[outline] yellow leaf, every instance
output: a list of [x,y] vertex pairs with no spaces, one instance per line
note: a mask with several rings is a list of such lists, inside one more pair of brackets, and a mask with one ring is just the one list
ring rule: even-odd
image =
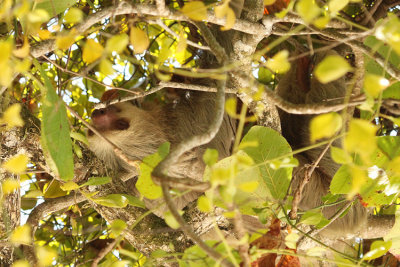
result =
[[20,61],[16,61],[15,64],[15,71],[18,72],[22,72],[20,73],[27,72],[29,70],[32,63],[30,58],[26,58]]
[[315,117],[311,120],[310,125],[310,136],[311,142],[314,142],[319,139],[324,138],[328,138],[332,136],[341,129],[342,123],[342,119],[340,115],[336,113],[328,113],[326,114],[322,114]]
[[367,175],[367,171],[358,167],[355,166],[351,168],[352,182],[352,186],[351,190],[348,195],[349,198],[359,193],[362,186],[366,183],[368,179]]
[[64,19],[65,22],[72,24],[78,23],[82,21],[84,15],[82,11],[78,8],[77,8],[71,7],[68,12],[65,14]]
[[326,27],[329,22],[330,22],[331,18],[329,15],[330,14],[324,14],[324,15],[318,18],[313,21],[313,24],[320,29],[322,29]]
[[242,183],[239,185],[239,189],[245,192],[249,193],[254,192],[257,188],[259,184],[258,181],[252,181],[248,182]]
[[0,41],[0,64],[7,63],[11,55],[13,47],[13,43],[10,41]]
[[[0,85],[9,87],[8,86],[11,84],[13,75],[14,72],[13,67],[10,63],[11,62],[3,62],[5,63],[0,63]],[[0,53],[0,58],[1,56],[1,51]]]
[[187,41],[183,33],[183,31],[182,31],[179,36],[179,40],[176,48],[176,53],[184,52],[186,50],[187,46]]
[[190,1],[192,2],[187,2],[181,10],[181,12],[191,19],[195,21],[199,21],[204,20],[207,18],[207,9],[203,2],[201,1]]
[[235,212],[234,211],[231,211],[223,213],[223,216],[227,218],[234,218],[235,216]]
[[21,105],[19,104],[14,104],[7,108],[8,109],[4,112],[2,120],[7,124],[7,128],[20,127],[21,127],[24,125],[24,121],[22,119],[20,115],[21,111]]
[[19,189],[20,185],[19,181],[14,179],[8,178],[10,179],[6,179],[1,183],[2,189],[3,194],[6,195],[12,193],[16,190]]
[[277,1],[275,0],[264,0],[264,2],[263,0],[264,6],[271,5],[275,3]]
[[209,212],[213,209],[212,208],[210,201],[206,196],[203,195],[198,198],[197,203],[198,209],[203,212]]
[[325,84],[335,80],[341,77],[347,73],[348,72],[352,70],[352,68],[346,60],[340,56],[336,55],[330,55],[326,57],[316,66],[314,73],[316,77],[321,83]]
[[120,53],[125,49],[129,42],[129,39],[127,35],[125,34],[119,34],[121,35],[116,35],[112,37],[107,41],[106,48],[105,48],[108,53],[115,52],[119,54]]
[[229,7],[228,7],[226,15],[226,22],[224,26],[220,28],[222,29],[220,30],[228,30],[232,28],[235,23],[236,19],[236,17],[234,11]]
[[4,163],[3,163],[1,167],[8,171],[16,174],[20,174],[24,172],[26,170],[28,162],[28,158],[27,156],[23,154],[19,154],[19,155],[13,157]]
[[34,10],[28,13],[27,16],[29,22],[33,24],[38,23],[42,23],[47,22],[50,18],[46,10],[42,9],[34,9]]
[[29,55],[30,51],[30,46],[28,41],[27,38],[25,38],[24,43],[22,47],[13,51],[13,55],[19,58],[25,58]]
[[58,49],[63,50],[68,49],[75,41],[76,36],[76,32],[75,29],[72,29],[69,33],[65,35],[65,34],[56,38],[56,45]]
[[99,69],[102,74],[107,75],[105,76],[111,75],[115,73],[115,71],[112,66],[112,63],[107,59],[102,59],[99,65]]
[[79,188],[79,185],[72,181],[68,181],[70,182],[67,182],[61,185],[60,188],[64,191],[70,191],[75,190]]
[[350,121],[348,134],[345,138],[344,142],[344,146],[347,151],[352,152],[359,153],[363,159],[368,160],[368,157],[375,151],[376,147],[376,138],[375,133],[376,135],[377,128],[369,122],[364,120],[358,119],[354,119]]
[[24,260],[17,260],[19,261],[15,261],[12,266],[13,267],[29,267],[31,266],[28,261]]
[[321,12],[320,8],[318,6],[315,2],[315,0],[299,0],[301,1],[297,1],[296,10],[303,20],[307,23],[311,23]]
[[36,255],[40,266],[43,267],[47,266],[51,266],[53,261],[57,256],[57,252],[52,249],[48,247],[45,247],[37,246],[35,250],[36,251]]
[[89,64],[95,61],[101,57],[104,49],[102,45],[96,42],[92,39],[88,39],[83,49],[82,57],[83,61],[84,61]]
[[61,189],[61,183],[58,181],[54,179],[51,182],[46,184],[43,189],[45,199],[46,198],[52,198],[61,197],[67,195],[67,192]]
[[132,27],[130,31],[130,43],[133,45],[135,53],[141,54],[142,53],[147,49],[150,43],[147,34],[142,30],[135,27]]
[[368,95],[372,96],[373,98],[377,98],[381,92],[389,86],[389,81],[383,77],[373,74],[366,74],[364,80],[364,88]]
[[386,170],[392,173],[393,174],[400,175],[400,157],[396,157],[388,163]]
[[45,30],[39,29],[37,33],[40,39],[42,40],[46,40],[50,38],[51,36],[51,32],[49,30]]
[[214,10],[215,16],[218,18],[222,18],[226,15],[227,11],[227,8],[229,8],[228,3],[229,2],[224,2],[224,3],[215,7]]
[[282,50],[276,54],[271,58],[268,59],[266,63],[266,67],[270,69],[271,71],[282,74],[283,73],[287,72],[290,68],[290,63],[288,62],[288,58],[289,52],[286,50]]
[[231,97],[233,98],[228,98],[225,103],[225,110],[229,116],[234,117],[232,118],[237,118],[237,102],[236,98]]
[[329,11],[333,13],[336,13],[343,9],[349,2],[349,0],[330,0],[328,4]]
[[10,240],[13,243],[17,245],[21,244],[25,244],[27,245],[31,244],[32,241],[31,236],[31,227],[27,224],[15,228],[11,235]]

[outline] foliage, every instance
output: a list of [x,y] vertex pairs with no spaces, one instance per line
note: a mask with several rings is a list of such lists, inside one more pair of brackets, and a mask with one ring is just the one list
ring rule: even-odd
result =
[[[16,257],[13,266],[29,266],[35,262],[24,254],[23,244],[34,252],[40,266],[89,266],[97,260],[101,266],[148,266],[178,262],[180,266],[215,266],[225,260],[236,266],[246,263],[246,257],[256,266],[274,266],[277,255],[282,255],[279,266],[299,266],[298,257],[323,259],[324,255],[312,249],[302,254],[296,250],[302,226],[324,227],[331,220],[322,215],[320,206],[303,213],[295,221],[289,218],[289,210],[293,208],[290,183],[293,170],[297,165],[296,154],[341,139],[344,147],[331,147],[331,158],[341,166],[330,183],[330,194],[324,197],[326,207],[345,198],[361,202],[364,206],[374,208],[374,214],[396,214],[396,223],[392,231],[381,240],[376,240],[364,252],[360,245],[355,256],[334,252],[333,261],[343,266],[378,262],[380,257],[400,254],[399,227],[400,157],[399,120],[400,80],[400,23],[398,2],[333,0],[265,1],[263,24],[258,22],[261,18],[262,4],[255,7],[253,1],[245,1],[241,20],[237,16],[237,1],[164,1],[148,1],[70,0],[3,0],[0,5],[0,99],[2,114],[0,118],[1,137],[10,134],[21,141],[15,150],[1,152],[1,189],[0,202],[3,206],[10,205],[12,195],[21,203],[22,224],[13,226],[6,208],[0,208],[0,246],[14,248]],[[227,100],[226,112],[239,121],[234,150],[230,157],[219,160],[215,150],[207,150],[202,158],[207,166],[203,179],[210,187],[197,201],[197,209],[211,217],[216,240],[208,240],[205,246],[225,256],[219,262],[198,245],[187,243],[185,249],[175,249],[174,241],[160,235],[160,246],[135,247],[127,237],[135,229],[145,235],[151,232],[143,222],[152,212],[145,212],[129,221],[127,217],[107,222],[99,206],[109,208],[116,214],[144,210],[146,206],[142,198],[155,199],[163,197],[162,189],[152,178],[152,170],[169,154],[169,144],[162,145],[156,153],[140,161],[140,175],[136,184],[140,197],[124,193],[109,193],[104,189],[119,185],[111,174],[91,169],[79,179],[89,159],[94,160],[87,147],[85,122],[89,121],[91,112],[107,89],[118,89],[120,98],[138,98],[157,91],[142,100],[144,104],[151,102],[159,105],[174,102],[177,92],[168,85],[165,91],[157,90],[165,82],[187,85],[210,84],[230,76],[240,85],[227,82],[243,101],[239,114],[236,102]],[[262,114],[270,106],[277,105],[281,108],[293,108],[290,103],[282,104],[272,89],[278,86],[280,75],[290,71],[290,66],[299,56],[300,47],[307,48],[307,55],[336,47],[341,42],[352,48],[345,58],[330,55],[313,68],[316,79],[322,83],[329,83],[345,76],[349,89],[344,101],[348,108],[358,105],[354,118],[346,111],[325,113],[312,118],[309,131],[312,145],[294,150],[278,132],[266,127],[252,125],[253,119],[246,114],[248,105],[260,122],[274,113]],[[228,54],[229,60],[224,59],[223,54],[207,37],[207,33],[224,38],[235,31],[234,53]],[[43,211],[40,218],[33,218],[42,203],[54,203],[82,195],[87,202],[73,201],[68,207]],[[26,141],[34,136],[27,130],[36,120],[40,121],[41,151],[33,152]],[[257,216],[260,222],[269,224],[255,233],[243,231],[242,215]],[[228,229],[239,239],[231,244],[217,225],[217,216],[229,219],[235,226]],[[170,211],[161,223],[164,228],[185,229]],[[281,223],[286,225],[287,236],[280,231]],[[225,66],[216,68],[219,58]],[[313,105],[307,110],[317,110],[319,106]]]

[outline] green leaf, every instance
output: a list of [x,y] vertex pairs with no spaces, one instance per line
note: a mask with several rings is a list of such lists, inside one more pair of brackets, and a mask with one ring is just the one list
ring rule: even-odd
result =
[[168,143],[163,143],[160,147],[156,153],[148,156],[144,158],[142,163],[140,165],[140,174],[137,182],[136,187],[141,194],[145,197],[149,199],[156,199],[162,197],[162,190],[160,186],[155,184],[152,179],[151,174],[154,168],[169,152],[169,148],[170,144]]
[[139,198],[132,195],[125,194],[121,194],[128,199],[128,204],[132,206],[139,207],[144,209],[146,208],[144,202],[139,199]]
[[272,72],[267,68],[263,67],[259,67],[258,72],[257,80],[264,84],[268,84],[274,80],[274,77]]
[[[168,226],[169,226],[173,229],[178,229],[180,226],[181,225],[177,222],[175,218],[170,211],[168,211],[164,213],[164,219]],[[183,214],[183,212],[181,211],[178,212],[181,214]]]
[[[217,262],[205,252],[197,245],[193,245],[195,246],[190,247],[185,250],[181,260],[179,262],[179,267],[199,267],[212,266],[216,267],[222,265],[218,262]],[[241,261],[241,260],[237,252],[230,247],[232,246],[227,246],[221,242],[219,242],[212,240],[205,241],[206,245],[220,253],[222,255],[227,255],[228,253],[227,249],[231,249],[231,252],[235,258],[237,263]]]
[[151,253],[151,258],[157,258],[170,257],[170,253],[167,252],[163,250],[159,249],[156,250]]
[[342,125],[342,118],[339,114],[332,112],[333,113],[322,114],[315,117],[311,120],[310,125],[310,136],[311,142],[315,142],[315,141],[323,138],[327,138],[331,137],[341,129]]
[[397,210],[395,214],[395,224],[387,235],[383,237],[384,241],[388,242],[389,241],[393,242],[390,249],[392,254],[397,255],[400,253],[400,210]]
[[342,165],[336,173],[332,179],[330,186],[330,190],[332,194],[346,194],[350,192],[351,190],[351,170],[350,166],[346,165]]
[[48,14],[52,17],[57,15],[63,12],[68,8],[75,4],[76,4],[76,0],[36,0],[34,6],[34,10],[37,9],[42,9],[46,10]]
[[207,9],[203,2],[201,1],[193,1],[189,2],[186,2],[182,9],[181,8],[181,12],[191,19],[197,21],[205,20],[207,17]]
[[103,206],[117,208],[123,208],[127,206],[128,204],[128,200],[124,195],[120,194],[111,194],[103,197],[95,198],[91,199],[96,203]]
[[111,228],[112,233],[117,237],[121,235],[122,231],[127,228],[127,226],[126,222],[120,219],[117,219],[113,221],[110,226]]
[[[223,208],[227,208],[227,206],[233,202],[238,206],[241,213],[249,215],[256,215],[254,209],[263,208],[266,200],[271,195],[260,173],[259,168],[255,168],[252,166],[247,166],[239,164],[238,163],[237,155],[235,154],[231,156],[223,159],[215,164],[212,169],[207,168],[204,174],[204,180],[210,180],[214,186],[219,185],[219,189],[214,192],[209,191],[205,192],[208,199],[213,199],[213,203],[218,206]],[[238,190],[240,186],[247,183],[251,185],[257,183],[258,185],[253,192]],[[239,151],[237,154],[245,154],[243,151]]]
[[265,164],[267,160],[274,159],[280,156],[288,154],[292,151],[290,146],[284,138],[278,133],[272,129],[254,125],[244,137],[241,142],[246,143],[258,142],[258,147],[252,147],[248,146],[243,149],[254,161],[259,166],[258,168],[262,176],[264,182],[271,193],[273,198],[278,199],[283,199],[286,194],[292,175],[292,168],[287,168],[275,170],[271,168],[269,164]]
[[320,220],[326,219],[323,215],[320,209],[313,209],[313,210],[309,210],[301,217],[300,222],[301,223],[309,225],[316,225],[320,223],[322,221]]
[[67,181],[73,179],[74,175],[74,170],[72,146],[72,142],[70,136],[69,125],[67,117],[66,109],[62,101],[57,94],[45,71],[39,64],[35,64],[38,68],[45,83],[42,94],[42,115],[41,138],[41,142],[47,163],[48,163],[50,168],[59,176],[61,180]]
[[285,237],[285,244],[288,248],[292,249],[296,249],[297,245],[297,241],[299,240],[300,236],[297,234],[293,232],[289,234]]
[[375,36],[379,39],[390,45],[391,48],[399,55],[400,55],[400,37],[399,39],[400,31],[400,21],[398,17],[394,14],[388,13],[388,19],[384,20],[385,21],[380,21],[380,26],[377,27],[376,30]]
[[342,257],[339,253],[335,253],[334,256],[335,262],[337,266],[338,267],[343,267],[354,266],[354,263],[348,259]]
[[85,186],[102,185],[107,184],[111,182],[112,181],[111,177],[90,177],[88,181],[80,186]]
[[340,56],[336,55],[330,55],[326,57],[325,57],[317,66],[314,73],[318,80],[323,84],[331,82],[341,77],[347,73],[348,72],[352,70],[352,68],[346,60]]
[[[397,53],[393,51],[390,46],[386,45],[385,42],[382,41],[378,39],[374,36],[370,35],[365,38],[364,44],[369,47],[370,47],[372,51],[376,51],[379,54],[384,58],[389,60],[389,62],[395,66],[399,66],[400,64],[400,57]],[[369,73],[378,75],[382,75],[383,72],[384,74],[383,68],[376,62],[374,58],[372,58],[368,55],[366,55],[365,58],[365,63],[366,73]]]
[[372,243],[369,251],[364,255],[363,259],[369,261],[367,260],[372,260],[380,257],[384,255],[388,252],[392,245],[392,241],[387,241],[377,240]]
[[347,164],[352,162],[352,157],[344,150],[340,148],[332,146],[330,149],[332,159],[337,163],[342,164]]
[[290,168],[297,167],[299,163],[297,159],[295,158],[282,158],[284,159],[273,160],[270,164],[271,168],[275,170],[279,169],[280,168]]
[[218,160],[218,151],[215,149],[213,149],[207,148],[203,156],[203,161],[207,164],[205,165],[211,166],[215,164]]

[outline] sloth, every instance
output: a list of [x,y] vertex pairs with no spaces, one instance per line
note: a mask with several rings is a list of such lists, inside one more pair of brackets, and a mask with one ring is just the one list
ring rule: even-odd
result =
[[[183,140],[189,137],[203,133],[207,130],[215,113],[215,94],[203,92],[190,92],[190,94],[180,98],[178,102],[164,105],[144,104],[140,107],[132,102],[121,102],[99,109],[95,109],[92,114],[92,123],[95,129],[117,146],[129,160],[141,160],[145,157],[156,152],[160,145],[166,142],[171,143],[171,149]],[[220,159],[230,155],[235,135],[235,121],[227,115],[225,115],[221,126],[216,136],[207,144],[196,148],[183,154],[174,165],[169,167],[168,175],[177,178],[190,178],[201,182],[205,166],[202,156],[207,148],[217,149]],[[134,178],[137,174],[137,170],[132,166],[115,154],[113,147],[89,130],[88,137],[90,148],[106,165],[119,173],[121,177]],[[198,198],[201,192],[189,192],[175,200],[175,204],[178,209],[182,209],[190,202]],[[161,202],[145,200],[146,206],[152,210]],[[162,215],[166,208],[154,210],[157,215]]]

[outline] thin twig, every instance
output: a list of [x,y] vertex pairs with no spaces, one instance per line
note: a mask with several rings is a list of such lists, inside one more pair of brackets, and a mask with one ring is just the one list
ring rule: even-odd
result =
[[[166,25],[163,23],[161,19],[159,19],[152,21],[153,20],[149,20],[149,22],[153,22],[157,24],[161,27],[166,31],[169,33],[178,40],[181,38],[178,34]],[[186,42],[187,44],[200,49],[209,51],[211,50],[210,47],[197,44],[198,43],[194,43],[194,42],[187,39],[186,38]]]
[[300,177],[302,178],[299,183],[293,194],[292,209],[289,213],[289,218],[292,219],[296,219],[297,217],[297,209],[299,204],[301,200],[303,190],[305,185],[310,181],[311,177],[311,176],[315,170],[315,169],[330,147],[332,145],[333,141],[332,139],[326,146],[319,156],[315,161],[310,167],[304,167],[307,168],[304,174],[304,177]]
[[307,233],[307,234],[302,236],[298,241],[297,245],[298,247],[301,246],[307,236],[314,236],[320,232],[325,229],[330,225],[337,219],[352,205],[355,200],[357,200],[357,196],[354,196],[352,200],[349,201],[332,216],[329,218],[329,222],[323,227],[319,229],[313,229],[308,232]]
[[139,92],[136,92],[129,89],[118,87],[116,87],[112,85],[107,85],[97,80],[80,73],[71,71],[71,70],[64,68],[52,60],[45,56],[41,56],[44,58],[50,63],[56,67],[57,68],[66,73],[76,76],[81,77],[87,80],[89,80],[95,83],[111,89],[115,89],[127,92],[134,94],[139,94]]

